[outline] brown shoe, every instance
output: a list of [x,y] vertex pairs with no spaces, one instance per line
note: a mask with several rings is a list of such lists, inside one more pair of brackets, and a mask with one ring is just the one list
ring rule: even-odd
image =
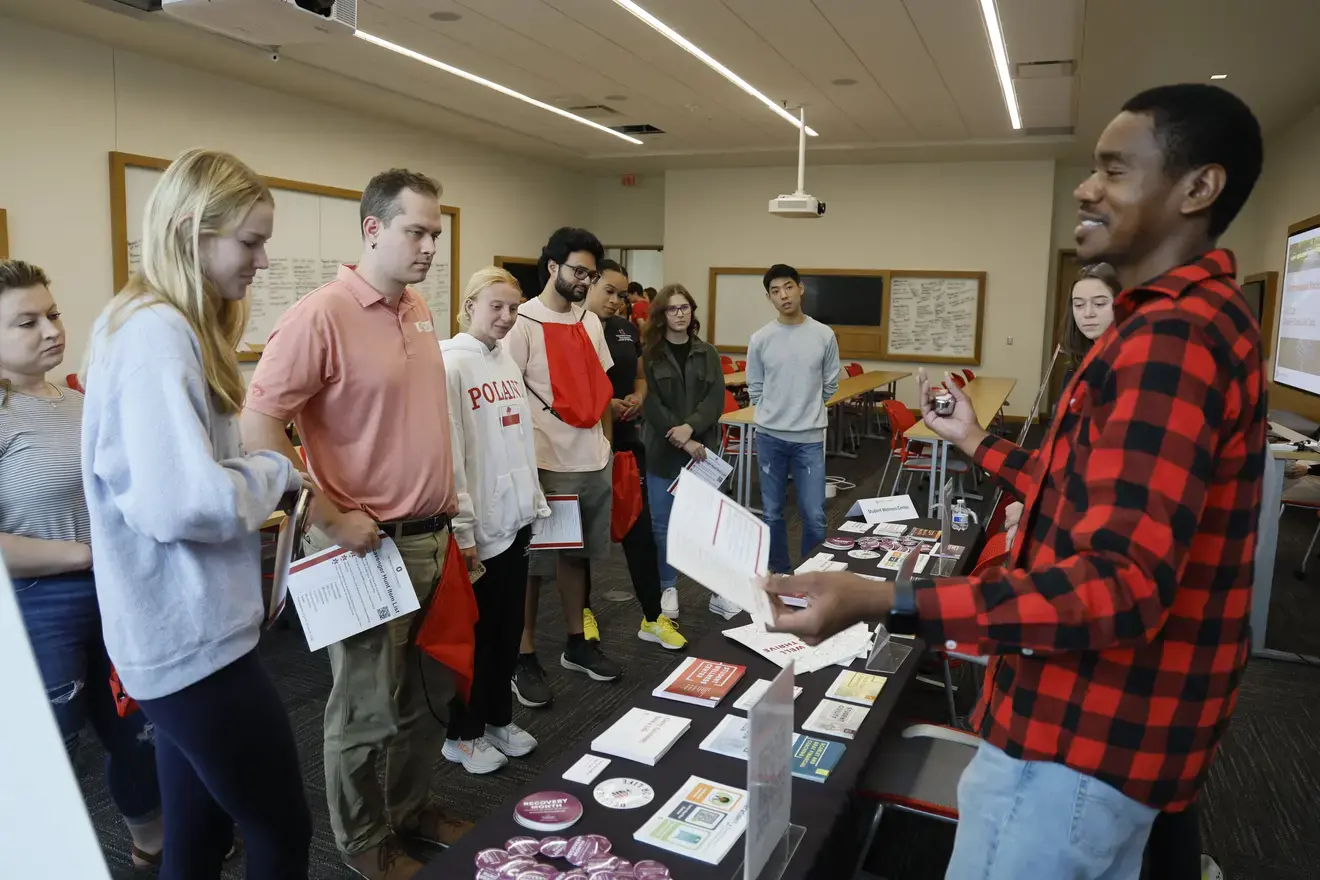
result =
[[437,846],[448,847],[473,828],[474,823],[452,817],[434,804],[423,809],[418,816],[415,828],[397,832],[403,837]]
[[424,865],[406,854],[397,839],[389,837],[377,847],[355,855],[343,855],[344,864],[351,870],[367,880],[410,880],[423,869]]

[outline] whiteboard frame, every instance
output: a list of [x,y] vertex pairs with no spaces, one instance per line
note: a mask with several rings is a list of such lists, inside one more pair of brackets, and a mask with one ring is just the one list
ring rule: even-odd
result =
[[[799,276],[835,276],[878,277],[882,279],[882,294],[885,301],[879,325],[829,325],[840,339],[839,344],[840,356],[873,359],[883,355],[883,348],[887,335],[889,286],[891,271],[882,269],[832,269],[798,268]],[[708,275],[708,298],[710,315],[706,325],[706,340],[721,352],[746,353],[747,346],[724,345],[716,341],[717,278],[721,275],[751,275],[762,277],[769,267],[710,267]],[[844,340],[860,337],[875,337],[875,348],[865,347],[859,348],[846,344]]]
[[[129,270],[126,183],[126,168],[133,167],[165,171],[173,160],[116,151],[109,151],[110,214],[114,281],[112,296],[128,284]],[[457,308],[459,293],[460,208],[441,204],[442,214],[449,219],[451,244],[450,264],[450,307],[449,324],[451,337],[457,334]],[[262,175],[263,182],[272,190],[286,190],[361,203],[362,191]],[[260,359],[260,352],[238,351],[239,362],[254,362]]]
[[[987,276],[987,272],[948,270],[889,270],[886,282],[886,297],[882,344],[883,357],[887,360],[893,360],[910,363],[931,363],[976,366],[981,364]],[[972,358],[933,355],[889,354],[889,313],[893,305],[893,299],[890,293],[890,286],[896,278],[931,278],[935,279],[968,278],[977,280],[977,313],[975,323],[974,352]]]

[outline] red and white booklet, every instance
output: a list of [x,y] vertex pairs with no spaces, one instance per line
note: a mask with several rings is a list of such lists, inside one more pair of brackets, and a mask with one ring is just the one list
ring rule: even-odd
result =
[[653,692],[653,696],[710,707],[716,706],[733,688],[747,671],[745,666],[712,661],[691,657],[683,660],[678,666]]

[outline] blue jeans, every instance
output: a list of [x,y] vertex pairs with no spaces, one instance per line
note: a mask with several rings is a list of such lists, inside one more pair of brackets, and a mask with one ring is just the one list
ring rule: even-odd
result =
[[1017,760],[984,741],[958,784],[959,822],[946,880],[1021,880],[1027,878],[1070,880],[1139,880],[1144,850],[1157,810],[1129,798],[1107,784],[1057,763]]
[[647,497],[655,543],[659,559],[660,582],[662,590],[675,587],[677,582],[677,573],[667,561],[667,532],[674,497],[667,490],[673,479],[646,473]]
[[122,815],[134,824],[151,820],[159,813],[161,800],[157,778],[153,727],[141,710],[120,718],[110,686],[110,663],[103,640],[94,579],[90,572],[15,580],[15,596],[61,735],[72,760],[82,728],[89,722],[106,751],[106,782],[111,797]]
[[760,470],[759,476],[762,498],[762,517],[770,529],[769,569],[774,573],[790,573],[793,569],[789,556],[787,530],[783,514],[786,499],[788,478],[791,472],[802,522],[801,554],[804,559],[826,537],[825,496],[825,465],[824,442],[796,443],[783,440],[759,430],[754,434]]

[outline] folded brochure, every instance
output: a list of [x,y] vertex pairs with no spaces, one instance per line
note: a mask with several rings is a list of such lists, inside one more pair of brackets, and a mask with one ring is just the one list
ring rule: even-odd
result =
[[725,785],[692,775],[683,785],[633,836],[636,841],[714,865],[719,864],[746,830],[749,800],[746,790]]

